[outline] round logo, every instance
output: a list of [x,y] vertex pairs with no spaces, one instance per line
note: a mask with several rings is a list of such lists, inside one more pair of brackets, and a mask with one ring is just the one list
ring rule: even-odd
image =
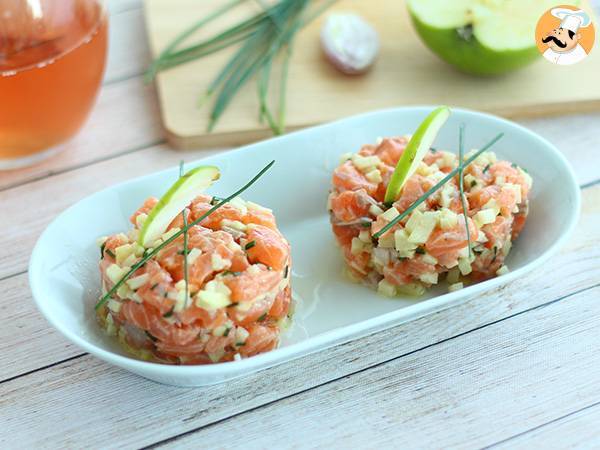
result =
[[545,59],[555,64],[562,65],[569,65],[574,64],[586,58],[591,51],[595,41],[595,28],[590,14],[580,8],[570,5],[560,5],[546,11],[538,21],[535,34],[536,44]]

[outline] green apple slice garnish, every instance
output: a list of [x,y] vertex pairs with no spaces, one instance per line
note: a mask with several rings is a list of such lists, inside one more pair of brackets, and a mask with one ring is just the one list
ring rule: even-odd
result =
[[536,60],[541,60],[535,41],[535,30],[537,22],[545,11],[557,5],[556,0],[506,0],[500,1],[478,0],[408,0],[408,6],[412,21],[423,42],[435,53],[449,63],[466,72],[481,75],[491,75],[504,73],[524,66]]
[[138,239],[138,243],[144,247],[150,247],[166,230],[168,226],[172,221],[194,198],[200,194],[214,182],[219,179],[220,175],[219,169],[214,166],[199,166],[189,171],[179,178],[163,196],[149,213],[141,228]]
[[398,162],[387,187],[384,201],[387,205],[393,203],[398,197],[404,184],[415,171],[432,145],[439,131],[447,120],[450,114],[450,109],[446,106],[440,106],[431,112],[419,126],[410,139]]

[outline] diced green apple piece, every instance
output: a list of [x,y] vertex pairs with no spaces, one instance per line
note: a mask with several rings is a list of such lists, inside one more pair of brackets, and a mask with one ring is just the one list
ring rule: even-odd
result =
[[412,136],[400,158],[393,173],[387,188],[384,200],[386,204],[393,203],[398,197],[405,183],[416,170],[433,143],[439,131],[447,120],[450,114],[450,109],[446,106],[440,106],[431,112],[419,126]]
[[168,226],[173,220],[194,198],[200,194],[214,182],[219,179],[220,175],[219,169],[214,166],[199,166],[189,171],[179,178],[163,196],[149,213],[140,231],[138,239],[138,243],[144,247],[148,247],[158,239],[166,230]]

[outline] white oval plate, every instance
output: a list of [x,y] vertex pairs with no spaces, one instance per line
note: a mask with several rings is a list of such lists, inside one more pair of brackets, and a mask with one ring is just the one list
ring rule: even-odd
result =
[[293,291],[299,303],[293,328],[286,334],[280,347],[274,351],[240,361],[200,366],[171,366],[140,361],[129,356],[96,325],[93,306],[100,293],[97,268],[99,251],[95,243],[97,237],[129,229],[128,218],[149,195],[160,196],[178,176],[178,167],[122,183],[89,196],[65,211],[50,224],[39,239],[32,254],[29,270],[30,284],[38,308],[51,324],[82,349],[110,363],[153,380],[173,385],[196,386],[216,383],[271,366],[443,309],[491,288],[508,282],[541,265],[564,243],[577,222],[580,206],[580,193],[572,170],[562,154],[546,140],[516,124],[494,116],[456,108],[434,144],[438,148],[456,151],[459,123],[466,123],[466,143],[468,149],[480,147],[501,131],[506,135],[493,148],[500,158],[507,159],[527,169],[534,180],[528,223],[513,247],[507,263],[512,271],[505,275],[449,294],[441,286],[419,301],[407,299],[384,299],[365,287],[348,282],[342,275],[342,258],[330,230],[326,202],[332,172],[343,153],[358,150],[362,144],[375,142],[379,136],[410,134],[432,108],[428,107],[408,107],[368,113],[286,135],[191,163],[187,167],[208,163],[220,166],[222,179],[210,189],[213,194],[224,196],[236,190],[272,159],[277,164],[243,196],[274,209],[280,227],[291,243],[293,255]]

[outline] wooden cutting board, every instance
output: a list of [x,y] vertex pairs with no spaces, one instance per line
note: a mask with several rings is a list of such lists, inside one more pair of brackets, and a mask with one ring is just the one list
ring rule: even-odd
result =
[[[445,104],[487,111],[509,117],[537,116],[587,111],[600,108],[600,48],[596,48],[584,61],[572,66],[556,66],[542,59],[523,70],[502,77],[479,78],[459,73],[430,52],[421,42],[412,27],[403,0],[345,0],[337,3],[330,10],[356,11],[377,28],[381,39],[381,51],[375,67],[367,75],[352,77],[341,75],[322,57],[318,36],[323,17],[319,18],[300,33],[296,41],[289,74],[287,104],[287,130],[300,128],[375,109],[421,104]],[[199,108],[198,101],[209,83],[231,54],[230,50],[160,73],[156,81],[164,126],[169,142],[177,148],[232,146],[250,142],[270,136],[272,131],[258,121],[258,106],[256,82],[252,80],[234,99],[212,133],[206,132],[211,103]],[[146,0],[145,5],[148,33],[153,54],[160,52],[177,34],[208,13],[223,4],[225,0],[204,1],[192,0]],[[235,9],[235,13],[207,27],[191,38],[189,42],[205,37],[258,9],[259,2],[250,1]],[[583,1],[584,10],[592,11],[588,3]],[[598,35],[596,47],[600,46]]]

